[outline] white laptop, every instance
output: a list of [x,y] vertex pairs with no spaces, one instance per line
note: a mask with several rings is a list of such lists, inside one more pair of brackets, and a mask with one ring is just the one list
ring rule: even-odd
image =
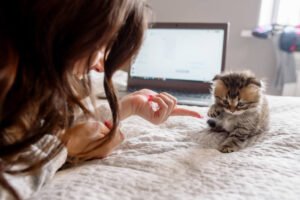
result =
[[131,65],[128,76],[127,90],[130,92],[144,88],[148,88],[158,92],[168,92],[177,97],[179,104],[203,106],[208,106],[211,102],[210,88],[213,77],[224,70],[225,64],[226,47],[228,31],[228,23],[155,23],[147,30],[145,40],[138,55]]

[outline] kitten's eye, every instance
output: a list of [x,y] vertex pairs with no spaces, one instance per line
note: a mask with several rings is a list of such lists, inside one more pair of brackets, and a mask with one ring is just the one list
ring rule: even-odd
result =
[[225,105],[229,105],[229,102],[227,100],[223,100],[223,104]]
[[241,107],[245,106],[245,103],[239,102],[237,105],[237,107]]

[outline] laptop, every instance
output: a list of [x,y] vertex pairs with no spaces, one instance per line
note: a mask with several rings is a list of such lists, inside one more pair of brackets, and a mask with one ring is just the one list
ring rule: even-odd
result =
[[144,42],[139,53],[131,64],[128,74],[127,91],[132,92],[140,89],[147,88],[159,92],[168,92],[177,98],[178,104],[202,106],[209,106],[212,102],[210,91],[213,77],[223,71],[225,66],[225,61],[228,27],[228,23],[155,23],[147,30]]

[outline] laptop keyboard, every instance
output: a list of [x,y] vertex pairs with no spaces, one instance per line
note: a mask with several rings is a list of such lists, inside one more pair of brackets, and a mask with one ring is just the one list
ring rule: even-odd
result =
[[[192,93],[180,91],[172,90],[159,90],[155,89],[157,90],[153,90],[159,93],[164,92],[166,92],[178,98],[178,99],[185,98],[191,98],[205,100],[211,100],[211,94],[196,93]],[[133,90],[129,90],[132,91],[136,91],[135,89],[131,89]]]
[[178,98],[188,98],[203,99],[203,100],[207,99],[207,100],[211,99],[211,95],[209,94],[193,93],[182,92],[180,91],[181,92],[177,91],[164,91],[168,93],[169,93],[174,96]]
[[[155,91],[159,93],[164,92],[166,92],[176,97],[178,101],[178,104],[188,105],[203,106],[207,106],[211,105],[212,101],[211,94],[191,93],[179,91],[171,90],[157,90],[157,89],[153,91]],[[129,92],[133,92],[139,89],[134,90],[136,89],[131,88],[130,90],[129,88]]]

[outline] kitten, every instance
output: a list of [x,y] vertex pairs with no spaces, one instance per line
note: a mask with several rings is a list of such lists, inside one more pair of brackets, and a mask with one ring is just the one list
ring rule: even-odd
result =
[[214,95],[215,101],[208,111],[208,116],[212,118],[206,121],[213,131],[224,131],[228,133],[227,138],[221,144],[219,150],[224,153],[228,153],[236,151],[242,148],[247,144],[247,140],[253,136],[257,135],[268,129],[269,117],[269,113],[268,104],[263,92],[264,92],[262,82],[256,79],[254,75],[249,72],[242,72],[240,73],[234,72],[232,73],[228,73],[215,76],[213,80],[212,94]]

